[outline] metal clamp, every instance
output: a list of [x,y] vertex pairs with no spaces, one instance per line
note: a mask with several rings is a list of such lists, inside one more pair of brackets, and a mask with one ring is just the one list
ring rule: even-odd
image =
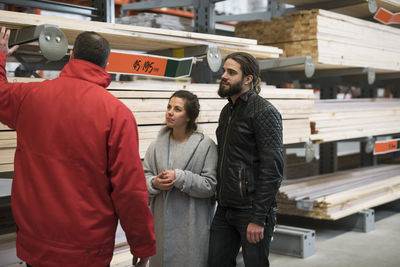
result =
[[373,68],[368,67],[367,70],[367,80],[369,85],[371,85],[375,82],[376,76],[375,72]]
[[313,146],[312,142],[306,142],[304,146],[305,150],[305,158],[307,163],[313,162],[311,161],[313,160],[315,156],[315,152],[314,145]]
[[210,66],[211,71],[216,72],[219,70],[222,64],[222,56],[218,48],[214,46],[210,46],[207,51],[207,61],[209,68]]
[[375,140],[372,136],[368,136],[365,145],[365,152],[368,153],[372,153],[374,150],[375,144]]
[[366,1],[368,2],[368,8],[369,12],[373,14],[377,12],[378,8],[378,6],[376,2],[376,0],[370,0]]
[[9,42],[10,46],[16,45],[20,45],[36,41],[40,42],[39,43],[39,47],[44,57],[51,61],[55,61],[59,60],[65,56],[68,50],[68,41],[65,35],[59,28],[57,25],[47,24],[43,24],[45,25],[32,26],[16,29],[11,30]]

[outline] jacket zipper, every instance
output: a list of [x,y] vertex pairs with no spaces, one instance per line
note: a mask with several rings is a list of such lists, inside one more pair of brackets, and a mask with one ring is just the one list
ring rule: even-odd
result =
[[239,170],[238,179],[239,177],[239,184],[240,194],[243,199],[244,196],[242,188],[243,187],[242,184],[242,167],[240,167]]
[[[220,165],[220,170],[221,184],[220,189],[219,196],[222,196],[222,190],[223,184],[222,179],[223,181],[222,168],[225,157],[225,149],[227,140],[227,136],[229,131],[229,127],[231,122],[232,114],[230,114],[228,120],[228,124],[226,128],[225,134],[224,145],[223,143],[222,159]],[[221,199],[220,201],[222,202]]]

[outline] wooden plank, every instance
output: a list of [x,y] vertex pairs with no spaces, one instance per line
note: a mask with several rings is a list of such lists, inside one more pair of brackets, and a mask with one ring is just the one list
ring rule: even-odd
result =
[[[170,82],[143,81],[125,82],[117,82],[113,81],[107,89],[117,97],[120,98],[169,98],[174,91],[181,90],[188,90],[194,93],[200,98],[220,98],[217,93],[219,85],[217,84],[194,84]],[[296,89],[276,88],[275,86],[267,85],[262,85],[260,95],[268,99],[309,99],[314,100],[314,95],[313,90],[305,89]],[[38,78],[8,77],[8,82],[39,82],[45,80]]]
[[365,99],[361,100],[350,100],[340,101],[336,100],[318,101],[314,102],[313,110],[310,119],[312,127],[312,134],[309,138],[315,142],[324,142],[379,135],[396,133],[400,131],[400,100],[396,99]]
[[315,193],[322,195],[325,194],[320,192],[324,190],[328,192],[333,192],[339,186],[345,186],[350,188],[362,181],[366,182],[378,179],[384,175],[383,178],[393,177],[397,175],[399,170],[398,166],[394,166],[388,165],[389,166],[369,167],[357,169],[349,171],[344,171],[321,175],[318,175],[313,177],[303,178],[296,180],[285,180],[282,184],[280,192],[285,194],[286,197],[294,199],[299,199],[309,197]]
[[15,149],[16,148],[5,147],[7,148],[0,148],[0,164],[12,164],[14,159]]
[[[315,218],[335,220],[344,217],[362,210],[386,203],[393,200],[400,198],[400,165],[388,165],[386,166],[376,166],[357,169],[293,180],[289,180],[283,181],[277,196],[278,202],[278,212],[286,214],[297,215]],[[313,207],[311,211],[301,210],[296,208],[296,201],[304,199],[313,201]]]
[[333,134],[332,133],[328,134],[311,134],[310,136],[310,140],[316,143],[327,142],[343,140],[359,138],[363,137],[372,136],[386,135],[395,134],[400,132],[400,126],[395,126],[393,127],[389,127],[381,129],[358,129],[346,132],[339,135],[337,133]]
[[[127,99],[123,98],[125,99],[120,99],[124,104],[134,112],[144,112],[165,111],[168,103],[168,99]],[[313,101],[309,100],[294,100],[288,99],[284,100],[278,99],[272,99],[268,101],[282,112],[292,113],[299,111],[311,111],[312,109]],[[228,102],[224,99],[199,99],[201,111],[220,111]]]
[[14,131],[0,131],[0,140],[16,139],[16,132]]
[[[169,97],[175,90],[189,90],[198,95],[201,109],[197,122],[199,123],[199,129],[216,141],[215,132],[221,109],[228,103],[226,99],[220,98],[217,94],[218,84],[189,84],[174,83],[168,82],[164,83],[150,82],[112,82],[108,89],[110,93],[115,95],[132,110],[138,123],[139,137],[139,152],[142,158],[143,158],[150,143],[156,139],[159,129],[165,125],[165,112]],[[283,140],[284,144],[288,144],[299,143],[309,141],[311,131],[309,119],[314,101],[314,95],[312,90],[294,89],[279,89],[272,86],[263,85],[263,87],[260,95],[266,98],[281,112],[283,120]],[[4,125],[0,125],[0,163],[3,167],[3,170],[9,170],[12,166],[16,144],[16,136],[15,131],[6,131],[10,129]],[[8,77],[9,82],[32,82],[41,81],[44,79],[20,78]]]
[[8,163],[10,164],[0,164],[0,172],[9,172],[14,171],[14,164],[12,163]]

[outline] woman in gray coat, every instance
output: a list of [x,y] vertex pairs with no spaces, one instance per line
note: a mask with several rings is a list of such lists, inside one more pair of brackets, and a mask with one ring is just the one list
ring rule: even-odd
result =
[[166,122],[167,126],[161,129],[156,140],[150,145],[145,155],[144,168],[150,200],[150,206],[154,216],[157,253],[150,260],[150,267],[178,267],[182,266],[199,267],[205,267],[207,263],[209,236],[209,230],[215,207],[215,199],[217,156],[216,145],[210,138],[197,131],[196,119],[199,113],[199,103],[197,97],[188,91],[182,90],[174,93],[169,100],[166,113]]

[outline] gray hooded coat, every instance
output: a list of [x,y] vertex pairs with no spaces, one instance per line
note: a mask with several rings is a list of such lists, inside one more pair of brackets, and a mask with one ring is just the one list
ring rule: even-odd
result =
[[173,189],[166,191],[159,191],[152,186],[151,180],[168,167],[169,158],[170,129],[166,127],[161,129],[157,138],[149,147],[146,153],[144,161],[144,168],[150,200],[150,206],[154,216],[157,253],[150,260],[150,267],[178,267],[182,266],[199,267],[207,266],[209,231],[215,207],[216,170],[217,164],[217,152],[215,143],[208,137],[198,132],[193,133],[185,144],[182,153],[175,154],[172,167],[175,171],[176,178]]

